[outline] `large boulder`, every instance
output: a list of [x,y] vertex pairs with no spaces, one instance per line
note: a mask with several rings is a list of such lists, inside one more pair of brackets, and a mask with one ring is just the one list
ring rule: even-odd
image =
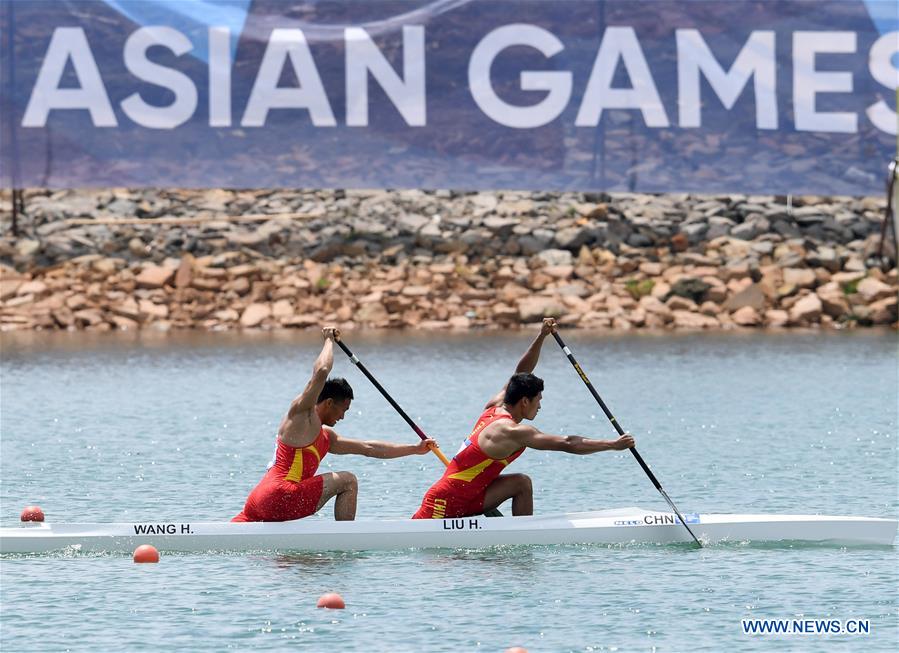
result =
[[816,276],[814,270],[802,268],[787,268],[783,270],[783,280],[785,285],[791,285],[800,288],[813,288],[816,283]]
[[267,303],[252,303],[244,310],[240,318],[240,325],[245,328],[251,328],[259,326],[261,323],[272,315],[272,307]]
[[698,278],[685,277],[672,284],[669,296],[675,295],[687,298],[698,304],[704,300],[706,292],[711,288],[710,284]]
[[765,320],[766,326],[776,328],[786,326],[789,320],[789,315],[786,310],[776,309],[770,309],[765,312]]
[[639,305],[646,313],[659,316],[665,322],[672,320],[672,310],[658,298],[650,295],[639,298]]
[[825,314],[833,318],[838,318],[849,313],[849,304],[842,289],[836,282],[831,281],[819,287],[815,291],[822,303],[822,309]]
[[665,304],[671,311],[694,311],[698,309],[696,302],[688,298],[675,295],[671,295]]
[[671,313],[673,313],[674,323],[675,327],[690,329],[716,328],[720,327],[719,321],[714,317],[683,310],[676,310]]
[[[163,304],[157,304],[147,299],[140,299],[138,302],[138,311],[140,319],[147,321],[150,321],[156,319],[164,319],[168,317],[169,312],[167,306]],[[78,314],[76,311],[76,318]]]
[[194,259],[190,254],[186,254],[182,258],[175,274],[174,281],[175,287],[180,289],[190,287],[193,276]]
[[790,323],[798,325],[814,323],[819,321],[823,310],[822,302],[816,294],[810,294],[800,298],[790,309],[789,314]]
[[176,271],[172,268],[157,266],[146,266],[135,279],[138,287],[143,288],[161,288],[166,285],[171,283]]
[[897,292],[896,289],[883,282],[871,277],[867,277],[858,282],[857,291],[867,302],[872,302],[891,297],[895,297]]
[[16,296],[19,287],[25,282],[20,279],[4,279],[0,281],[0,301],[4,301]]
[[870,319],[873,324],[878,325],[893,324],[897,319],[897,298],[895,295],[872,303],[868,307],[870,310]]
[[545,317],[553,317],[558,318],[566,314],[567,310],[561,302],[551,297],[535,296],[518,299],[517,304],[520,322],[527,323],[538,321]]
[[726,300],[723,306],[723,310],[734,312],[746,307],[752,308],[755,312],[760,312],[764,310],[766,301],[766,296],[761,285],[757,283],[752,283]]
[[537,258],[541,260],[548,267],[569,266],[573,265],[574,258],[572,252],[562,249],[546,249],[537,254]]
[[734,323],[741,326],[757,326],[761,324],[762,320],[757,311],[751,306],[746,305],[736,310],[731,317]]
[[389,320],[389,313],[381,301],[374,301],[363,303],[357,311],[355,317],[356,322],[375,324],[385,322]]

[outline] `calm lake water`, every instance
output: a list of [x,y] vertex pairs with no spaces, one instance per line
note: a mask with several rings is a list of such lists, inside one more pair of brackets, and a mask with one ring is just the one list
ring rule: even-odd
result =
[[[501,651],[516,644],[537,651],[897,650],[899,646],[899,556],[897,547],[853,549],[728,544],[697,550],[687,546],[580,546],[319,554],[165,555],[159,565],[134,565],[129,556],[96,555],[3,557],[0,561],[0,650],[9,651],[289,650],[294,651]],[[50,521],[189,521],[230,519],[264,471],[283,411],[306,382],[321,339],[311,333],[150,335],[6,334],[0,341],[0,520],[13,525],[23,505],[39,503]],[[843,334],[604,336],[568,333],[565,340],[621,424],[636,435],[639,450],[681,510],[693,512],[829,513],[895,517],[899,511],[897,492],[897,335],[880,332]],[[349,334],[351,348],[417,422],[451,454],[468,432],[487,398],[501,388],[532,334],[431,335]],[[528,450],[510,470],[532,475],[537,513],[633,506],[666,510],[665,504],[627,451],[578,456]],[[384,461],[352,456],[327,456],[321,469],[354,471],[360,479],[359,518],[410,516],[442,467],[431,455]],[[614,432],[553,340],[548,340],[537,371],[547,382],[537,426],[546,432],[611,437]],[[338,350],[334,370],[353,384],[357,398],[338,431],[345,436],[414,443],[417,437]],[[741,633],[741,618],[870,619],[869,635],[748,636]],[[339,591],[348,603],[345,611],[316,610],[319,594]],[[330,506],[313,519],[331,519]]]

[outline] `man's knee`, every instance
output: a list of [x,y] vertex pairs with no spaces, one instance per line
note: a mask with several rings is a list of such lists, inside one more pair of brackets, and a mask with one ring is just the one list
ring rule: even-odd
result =
[[532,482],[529,476],[525,474],[515,474],[515,485],[517,490],[518,488],[519,493],[523,493],[532,494]]
[[358,481],[356,475],[350,472],[343,471],[336,473],[338,480],[338,484],[342,491],[353,490],[358,489]]

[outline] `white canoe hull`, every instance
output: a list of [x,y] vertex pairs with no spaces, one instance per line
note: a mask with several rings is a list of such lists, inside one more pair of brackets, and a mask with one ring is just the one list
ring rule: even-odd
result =
[[[633,508],[527,517],[442,519],[438,520],[396,520],[340,522],[318,519],[273,523],[164,522],[69,524],[30,524],[12,528],[0,528],[0,553],[37,553],[66,550],[89,552],[131,552],[140,544],[151,544],[162,552],[247,551],[315,551],[392,550],[412,548],[475,548],[504,545],[668,543],[693,542],[688,532],[673,514]],[[897,519],[808,515],[688,514],[684,516],[694,533],[705,543],[791,541],[840,545],[893,545],[897,532]]]

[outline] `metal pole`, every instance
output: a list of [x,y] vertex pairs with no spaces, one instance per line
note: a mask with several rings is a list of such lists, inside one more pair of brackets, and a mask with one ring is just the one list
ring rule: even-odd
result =
[[22,190],[14,189],[12,191],[11,203],[12,205],[12,232],[13,236],[17,237],[19,236],[18,223],[18,216],[20,205],[19,196]]
[[15,29],[14,2],[5,2],[7,9],[7,27],[5,36],[7,45],[7,63],[8,67],[7,78],[8,87],[5,94],[8,105],[6,113],[9,126],[9,137],[11,157],[9,161],[10,177],[12,192],[12,235],[18,237],[19,233],[18,226],[18,213],[25,207],[22,198],[22,192],[19,188],[19,165],[17,135],[15,125],[15,103],[13,97],[15,86],[15,65],[14,61],[15,53],[14,43]]
[[877,252],[877,258],[881,266],[884,267],[885,258],[883,255],[883,248],[888,230],[891,228],[897,255],[897,264],[899,264],[899,235],[897,235],[895,223],[896,213],[899,212],[899,207],[894,206],[894,192],[897,176],[899,173],[899,157],[891,161],[888,167],[889,172],[886,186],[887,198],[886,208],[883,222],[881,227],[880,240]]

